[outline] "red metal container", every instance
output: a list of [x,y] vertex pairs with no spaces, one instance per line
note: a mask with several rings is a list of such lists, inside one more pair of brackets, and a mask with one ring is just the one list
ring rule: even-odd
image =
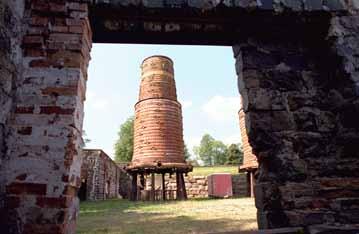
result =
[[222,198],[231,197],[233,196],[232,185],[232,179],[231,174],[227,173],[214,173],[216,174],[212,174],[207,177],[208,181],[208,196],[213,197],[218,197]]

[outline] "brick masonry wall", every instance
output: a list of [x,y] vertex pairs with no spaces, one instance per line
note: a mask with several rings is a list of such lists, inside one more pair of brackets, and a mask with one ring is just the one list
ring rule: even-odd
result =
[[[4,13],[0,19],[5,21],[5,39],[0,44],[10,50],[9,64],[4,71],[7,75],[6,79],[1,78],[1,96],[11,90],[10,100],[4,100],[4,110],[8,110],[11,104],[10,115],[5,114],[0,122],[6,119],[6,139],[5,143],[6,153],[1,163],[2,190],[7,193],[1,197],[5,212],[1,216],[6,218],[5,225],[0,229],[6,233],[75,233],[76,221],[79,203],[76,194],[80,183],[81,157],[83,110],[83,103],[85,96],[87,73],[91,43],[91,32],[87,15],[87,4],[76,1],[32,1],[17,0],[13,1],[1,1],[0,12]],[[9,76],[12,65],[16,71]]]
[[243,151],[243,162],[240,166],[241,169],[250,169],[257,168],[258,166],[257,157],[253,154],[252,149],[252,147],[250,145],[247,134],[245,123],[245,114],[243,110],[244,109],[241,109],[238,114],[239,118],[240,134],[241,132]]
[[[188,198],[203,198],[208,197],[208,180],[206,176],[194,176],[188,175],[190,176],[184,177],[186,188]],[[239,174],[237,175],[232,175],[232,181],[233,197],[242,197],[247,196],[247,189],[246,174]],[[171,190],[176,191],[176,181],[175,176],[170,177],[166,176],[165,178],[166,190]],[[156,189],[161,189],[161,176],[156,176],[156,182],[155,180]],[[149,176],[146,181],[146,190],[151,190],[151,180]]]
[[85,149],[83,152],[83,162],[81,170],[81,180],[86,182],[86,192],[87,192],[86,196],[87,200],[104,200],[110,198],[117,198],[119,195],[119,184],[121,171],[122,169],[105,153],[101,150],[89,150]]

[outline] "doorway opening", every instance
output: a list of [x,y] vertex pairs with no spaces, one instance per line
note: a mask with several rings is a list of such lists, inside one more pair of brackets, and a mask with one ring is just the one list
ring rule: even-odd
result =
[[[194,170],[184,177],[187,193],[189,199],[183,214],[190,223],[188,229],[202,231],[217,231],[253,230],[257,228],[256,219],[256,212],[253,199],[247,198],[248,192],[246,174],[237,172],[242,162],[242,158],[229,162],[226,154],[229,147],[235,145],[241,150],[241,133],[238,112],[241,108],[241,102],[237,86],[237,76],[234,67],[233,51],[231,47],[209,46],[132,45],[112,44],[93,44],[87,87],[87,98],[85,105],[84,129],[90,141],[85,148],[92,148],[101,149],[122,169],[127,163],[116,158],[116,150],[114,146],[119,137],[120,126],[134,115],[134,106],[138,100],[141,72],[140,66],[143,60],[152,55],[160,54],[170,57],[174,63],[174,74],[178,100],[182,107],[184,138],[188,153],[187,160],[194,164]],[[168,199],[176,199],[176,194],[170,192],[176,189],[174,182],[175,176],[166,176],[164,183],[161,178],[148,175],[144,178],[139,177],[139,185],[142,191],[142,199],[148,200],[162,200],[163,184],[165,185]],[[230,185],[231,195],[225,195],[228,199],[218,203],[211,199],[211,174],[230,174]],[[212,149],[218,151],[217,158],[207,159],[195,150],[200,148],[202,139],[207,139],[216,146]],[[218,217],[204,217],[196,222],[194,216],[210,212],[211,208],[218,209],[217,205],[228,207],[217,213]],[[80,203],[79,230],[84,230],[83,222],[87,222],[87,215],[82,216],[81,209],[88,209],[87,203]],[[127,196],[119,194],[121,198],[129,197],[128,193],[131,189],[131,178],[127,175],[127,180],[120,180],[119,188],[128,187]],[[227,216],[234,211],[227,204],[240,208],[237,212],[245,210],[245,214],[238,214],[231,217]],[[174,217],[171,222],[184,222],[183,217]],[[150,196],[153,181],[155,181],[155,196]],[[133,220],[127,220],[130,224],[129,228],[135,228]],[[201,222],[213,223],[206,227]],[[156,204],[144,203],[144,208],[150,204],[156,207]],[[175,206],[170,201],[166,206]],[[119,204],[129,201],[118,200]],[[128,209],[133,210],[131,202]],[[160,213],[161,211],[161,203],[158,203]],[[113,228],[120,228],[120,223]],[[116,206],[115,201],[104,201],[111,202]],[[142,213],[136,209],[135,213]],[[127,216],[122,213],[126,221]],[[140,182],[142,178],[144,186]]]

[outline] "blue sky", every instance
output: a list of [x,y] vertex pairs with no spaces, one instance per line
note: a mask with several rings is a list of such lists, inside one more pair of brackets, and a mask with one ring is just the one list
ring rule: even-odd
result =
[[134,114],[134,106],[138,98],[140,79],[140,65],[146,57],[154,55],[164,55],[170,57],[174,62],[175,76],[178,99],[182,105],[185,143],[192,152],[193,145],[198,145],[203,134],[208,133],[217,139],[221,140],[227,144],[240,142],[240,132],[237,113],[240,108],[240,100],[237,85],[232,47],[198,46],[140,45],[118,44],[94,44],[92,49],[89,70],[85,108],[84,130],[91,141],[85,148],[100,148],[112,157],[114,153],[113,146],[117,138],[117,133],[121,124],[130,116]]

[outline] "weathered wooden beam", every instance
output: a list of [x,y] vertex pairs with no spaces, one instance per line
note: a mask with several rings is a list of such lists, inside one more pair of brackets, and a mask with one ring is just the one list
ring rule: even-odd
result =
[[180,174],[181,179],[181,183],[182,191],[183,199],[187,200],[187,194],[185,184],[183,173]]
[[132,201],[136,201],[137,199],[137,173],[132,173],[132,182],[131,187],[130,200]]
[[151,175],[151,201],[155,201],[155,175],[153,172]]
[[165,173],[162,173],[162,199],[165,200],[166,200],[166,194],[165,179]]

